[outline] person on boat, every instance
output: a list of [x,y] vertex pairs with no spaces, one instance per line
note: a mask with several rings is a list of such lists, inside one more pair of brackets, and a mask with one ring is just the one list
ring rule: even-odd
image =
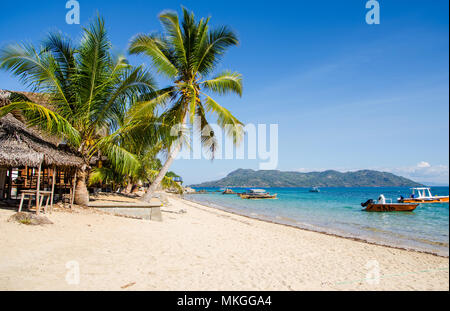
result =
[[382,193],[378,199],[378,204],[386,204],[386,199],[384,195]]
[[404,198],[401,194],[400,199],[401,202],[402,200],[403,202]]

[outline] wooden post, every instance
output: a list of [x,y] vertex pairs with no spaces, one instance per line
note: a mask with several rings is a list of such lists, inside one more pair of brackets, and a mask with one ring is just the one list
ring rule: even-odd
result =
[[29,176],[29,170],[28,166],[25,166],[26,175],[24,183],[24,189],[27,189]]
[[41,173],[42,161],[39,165],[38,174],[37,183],[36,200],[36,214],[39,215],[40,211],[40,177]]
[[13,171],[11,167],[8,172],[9,176],[8,181],[8,187],[7,200],[11,200],[12,188],[12,173]]
[[[66,202],[65,197],[67,190],[67,185],[65,181],[66,179],[67,169],[65,169],[64,172],[62,171],[59,172],[59,190],[60,198],[62,198],[64,210],[66,207]],[[64,175],[64,180],[63,177],[63,173]]]
[[75,171],[74,181],[72,195],[70,204],[70,208],[73,209],[73,205],[75,196],[75,192],[77,179],[77,171]]
[[3,200],[6,196],[6,190],[7,180],[6,182],[7,174],[7,169],[5,168],[0,168],[0,189],[1,193],[0,200]]
[[44,186],[43,190],[46,191],[47,187],[46,189],[46,186],[48,182],[48,176],[49,172],[47,167],[47,169],[45,168],[44,167],[43,174],[43,188]]
[[55,165],[53,168],[52,185],[51,201],[51,205],[50,205],[51,210],[53,210],[54,194],[56,178],[56,174],[57,170]]
[[64,181],[62,179],[62,170],[59,170],[58,173],[58,179],[59,181],[58,186],[58,190],[59,200],[63,202],[63,208],[65,208],[65,201],[63,195],[63,182],[64,184],[64,195],[66,190],[66,189]]

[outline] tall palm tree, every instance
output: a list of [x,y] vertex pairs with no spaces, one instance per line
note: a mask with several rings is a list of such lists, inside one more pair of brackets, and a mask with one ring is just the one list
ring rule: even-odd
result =
[[12,111],[22,111],[31,125],[39,126],[53,134],[59,135],[71,146],[79,151],[83,158],[85,165],[77,171],[77,179],[75,200],[77,204],[86,205],[89,199],[86,184],[90,160],[99,150],[111,160],[129,168],[139,164],[135,156],[112,139],[108,139],[108,135],[116,130],[118,122],[127,109],[129,98],[141,93],[149,94],[154,91],[155,85],[151,75],[140,67],[132,67],[123,56],[114,57],[111,52],[111,43],[108,38],[104,20],[98,17],[88,28],[84,28],[81,42],[75,46],[71,40],[58,33],[49,34],[41,46],[37,47],[27,44],[16,44],[0,49],[0,68],[10,71],[35,91],[41,92],[48,95],[50,107],[26,101],[15,102],[0,109],[0,117]]
[[[90,183],[95,184],[100,182],[116,184],[123,187],[127,183],[127,190],[131,191],[131,188],[139,182],[151,183],[157,176],[162,166],[161,162],[157,155],[164,152],[168,147],[163,143],[168,140],[165,137],[165,127],[157,115],[156,106],[149,104],[146,98],[149,97],[154,99],[157,96],[150,94],[145,94],[142,96],[133,96],[130,100],[130,108],[123,117],[118,119],[118,129],[109,135],[102,138],[97,144],[104,145],[106,150],[110,146],[114,146],[119,145],[133,155],[137,161],[137,165],[133,167],[124,164],[122,158],[117,161],[112,161],[105,167],[95,168],[90,177]],[[170,171],[162,180],[162,186],[166,189],[170,188],[175,189],[181,192],[182,188],[172,178],[178,176]]]
[[[183,8],[183,18],[181,25],[177,14],[173,12],[164,12],[159,15],[164,31],[160,34],[139,34],[131,40],[129,51],[132,54],[143,54],[150,57],[153,65],[161,75],[173,81],[172,85],[159,91],[153,101],[149,101],[142,105],[142,109],[148,105],[165,104],[170,104],[169,108],[161,116],[162,124],[171,125],[181,124],[183,129],[187,123],[194,124],[194,118],[198,118],[203,146],[211,151],[213,158],[217,143],[214,133],[207,120],[207,113],[211,112],[217,116],[219,125],[226,128],[227,134],[231,135],[237,144],[242,138],[243,124],[225,108],[217,103],[209,94],[214,93],[221,95],[232,93],[242,96],[242,75],[236,72],[224,71],[209,79],[208,78],[215,70],[223,55],[229,47],[238,45],[239,41],[235,33],[226,26],[210,29],[209,24],[209,18],[196,21],[194,15]],[[160,184],[183,145],[183,140],[175,135],[167,159],[160,172],[142,200],[148,201]]]

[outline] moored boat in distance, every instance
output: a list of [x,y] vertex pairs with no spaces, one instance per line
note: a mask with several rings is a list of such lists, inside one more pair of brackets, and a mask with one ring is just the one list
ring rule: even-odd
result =
[[427,187],[423,187],[421,188],[411,188],[412,192],[411,196],[408,198],[404,198],[402,195],[399,199],[398,197],[398,202],[401,203],[448,203],[449,201],[449,196],[433,196],[431,193],[431,189]]
[[377,202],[371,199],[364,203],[360,203],[362,207],[365,207],[364,211],[371,212],[412,212],[418,207],[419,203],[415,204],[407,203],[392,203],[392,199],[390,203],[386,203],[386,197],[385,199],[384,195],[380,195],[380,196]]
[[228,188],[226,189],[221,193],[225,195],[232,194],[237,194],[231,189]]
[[246,192],[237,194],[243,199],[277,199],[277,194],[272,195],[272,194],[267,193],[267,191],[262,189],[250,189]]
[[318,187],[314,187],[310,189],[309,192],[314,193],[320,193],[320,189]]

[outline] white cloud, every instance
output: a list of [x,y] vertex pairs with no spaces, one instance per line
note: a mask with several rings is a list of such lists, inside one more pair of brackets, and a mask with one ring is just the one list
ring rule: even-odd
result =
[[385,170],[393,173],[413,180],[419,182],[425,183],[430,182],[428,183],[448,184],[449,180],[449,167],[446,165],[431,165],[429,162],[422,161],[413,166],[407,167],[403,167]]
[[325,169],[314,169],[302,168],[298,168],[300,169],[296,169],[295,171],[301,173],[319,172],[325,171]]
[[419,168],[428,168],[432,166],[427,162],[423,161],[422,161],[418,163],[417,166]]

